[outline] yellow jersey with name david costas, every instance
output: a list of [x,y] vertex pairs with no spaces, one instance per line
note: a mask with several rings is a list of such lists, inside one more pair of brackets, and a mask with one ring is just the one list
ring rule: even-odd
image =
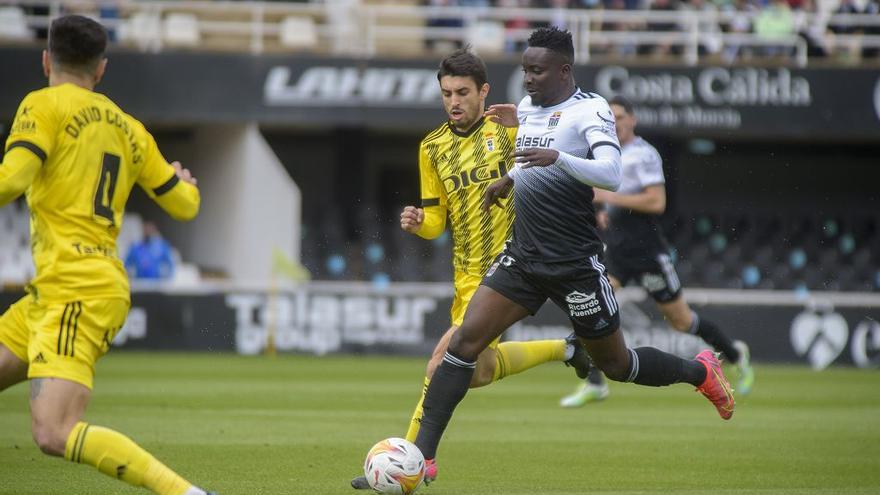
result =
[[[22,101],[16,114],[5,148],[4,166],[13,153],[30,152],[39,159],[39,169],[25,192],[31,214],[30,223],[31,245],[36,273],[28,288],[36,299],[50,302],[105,298],[130,298],[129,282],[116,245],[127,200],[136,183],[173,217],[186,220],[195,216],[200,202],[199,191],[195,186],[180,181],[173,168],[162,156],[153,137],[139,121],[124,112],[106,96],[72,84],[67,83],[30,92]],[[0,198],[1,205],[11,198]]]

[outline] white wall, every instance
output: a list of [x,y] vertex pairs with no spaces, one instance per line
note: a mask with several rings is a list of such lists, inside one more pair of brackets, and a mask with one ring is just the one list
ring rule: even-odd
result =
[[262,136],[256,124],[249,124],[200,127],[195,133],[194,146],[194,164],[202,196],[201,211],[198,218],[184,227],[187,231],[183,258],[202,266],[217,267],[225,270],[233,282],[268,282],[272,269],[273,249],[277,248],[294,260],[299,260],[300,240],[301,198],[299,189]]

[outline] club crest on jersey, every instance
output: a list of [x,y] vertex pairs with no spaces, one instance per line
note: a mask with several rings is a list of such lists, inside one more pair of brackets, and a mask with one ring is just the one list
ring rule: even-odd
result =
[[491,152],[495,150],[494,138],[494,134],[487,134],[486,137],[486,147],[487,151]]
[[558,125],[561,118],[562,112],[560,111],[555,111],[551,116],[549,120],[548,127],[548,129],[555,129]]

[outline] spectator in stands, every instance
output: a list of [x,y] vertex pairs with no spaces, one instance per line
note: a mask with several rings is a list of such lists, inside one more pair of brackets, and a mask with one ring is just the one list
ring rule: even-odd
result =
[[[432,17],[427,19],[426,24],[428,28],[462,28],[464,25],[462,18],[454,16],[440,16],[438,17]],[[460,41],[441,41],[430,35],[425,41],[427,49],[436,49],[442,51],[458,48],[462,45]],[[456,7],[460,6],[459,0],[427,0],[426,5],[430,7]]]
[[[840,22],[832,20],[829,24],[829,30],[836,35],[850,36],[857,35],[864,33],[864,27],[854,23],[841,21]],[[837,38],[835,42],[838,49],[839,54],[844,57],[852,57],[860,52],[860,40],[857,38]],[[835,15],[857,15],[862,13],[855,0],[840,0],[839,6],[834,12]]]
[[[786,0],[774,0],[771,4],[762,10],[755,19],[755,25],[754,29],[757,36],[762,39],[770,41],[781,40],[794,34],[795,30],[794,19],[790,8]],[[787,53],[785,47],[772,45],[766,47],[764,51],[767,56],[776,56]]]
[[799,36],[807,42],[807,53],[808,57],[823,57],[827,56],[826,44],[824,35],[825,33],[827,19],[819,15],[815,0],[804,0],[799,9],[795,11],[795,25]]
[[[676,22],[671,20],[653,21],[648,22],[647,27],[647,31],[654,32],[674,32],[678,30],[678,26]],[[647,53],[657,56],[664,56],[679,51],[673,48],[673,43],[666,41],[660,41],[655,44],[647,48]],[[654,0],[649,9],[653,12],[675,12],[678,8],[676,0]]]
[[[857,34],[859,31],[859,27],[849,23],[835,23],[833,20],[829,25],[829,29],[836,34]],[[860,11],[854,0],[840,0],[839,6],[833,13],[842,15],[847,14],[860,14]]]
[[162,236],[158,228],[154,222],[146,221],[143,225],[143,237],[140,242],[132,244],[125,261],[125,266],[130,275],[138,279],[150,279],[154,280],[169,279],[174,275],[174,262],[172,258],[172,249],[170,245]]
[[[614,55],[621,57],[625,57],[635,55],[638,47],[635,42],[617,43],[606,41],[601,38],[595,39],[591,42],[591,52],[594,53]],[[644,23],[640,22],[636,23],[605,19],[601,16],[596,16],[600,22],[592,28],[597,31],[608,32],[644,31]],[[604,11],[621,11],[627,9],[627,0],[603,0]]]
[[110,42],[117,42],[116,22],[118,22],[120,18],[120,8],[119,3],[115,0],[103,0],[98,2],[98,15],[102,23],[107,26],[108,38]]
[[552,9],[552,20],[550,21],[550,25],[556,27],[561,30],[565,30],[568,29],[568,10],[572,7],[570,0],[550,0],[548,3],[548,7]]
[[[758,9],[757,5],[750,0],[736,0],[731,4],[723,9],[733,13],[729,18],[727,26],[727,32],[734,34],[746,34],[752,32],[752,17]],[[724,61],[729,64],[734,62],[737,57],[750,58],[751,54],[751,49],[747,47],[741,47],[737,42],[730,42],[726,44],[723,55]]]
[[[722,41],[719,36],[720,30],[717,17],[718,9],[716,5],[710,1],[704,0],[691,0],[682,2],[680,9],[684,14],[692,12],[698,15],[702,15],[705,17],[698,22],[698,29],[700,34],[699,51],[701,55],[718,53],[721,49]],[[681,28],[684,31],[689,31],[691,27],[689,16],[685,15]]]
[[[519,32],[527,32],[532,28],[527,18],[520,16],[512,16],[504,21],[506,42],[505,40],[505,52],[510,53],[520,53],[525,49],[526,41],[515,35]],[[532,7],[530,0],[499,0],[497,6],[503,8],[527,8]]]
[[[874,16],[876,19],[880,14],[880,0],[869,0],[866,5],[863,11],[864,14]],[[863,48],[862,54],[863,58],[874,58],[880,56],[880,47],[876,46],[872,47],[868,46]],[[880,24],[876,24],[866,27],[864,31],[866,35],[880,35]]]

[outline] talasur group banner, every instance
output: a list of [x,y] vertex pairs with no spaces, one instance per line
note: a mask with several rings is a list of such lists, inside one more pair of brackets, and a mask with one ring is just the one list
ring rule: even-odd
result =
[[[185,52],[150,54],[117,50],[110,53],[108,71],[99,88],[125,110],[148,124],[197,125],[207,123],[253,121],[266,124],[297,125],[354,125],[375,128],[430,129],[443,117],[436,74],[437,61],[327,58]],[[710,136],[806,139],[870,140],[880,138],[880,71],[847,67],[812,69],[738,66],[632,66],[614,64],[601,66],[575,66],[574,74],[581,89],[609,98],[621,94],[634,102],[641,127],[647,132],[663,132],[691,137]],[[0,66],[15,71],[0,78],[0,122],[10,123],[21,99],[28,92],[45,85],[38,48],[0,47]],[[521,67],[514,63],[489,63],[490,103],[519,101],[523,96]]]
[[[232,351],[248,355],[262,354],[270,341],[278,351],[316,354],[343,353],[395,354],[428,356],[437,340],[449,326],[450,287],[444,284],[401,284],[380,291],[355,284],[318,283],[287,291],[234,290],[194,294],[155,291],[135,292],[128,320],[114,341],[114,346],[126,349]],[[687,293],[701,317],[713,320],[733,337],[750,343],[753,359],[759,362],[803,363],[820,370],[835,363],[870,368],[880,366],[880,295],[816,294],[806,300],[785,292],[736,292],[716,290],[694,290]],[[630,347],[649,345],[690,358],[706,346],[696,337],[670,330],[653,304],[639,289],[625,288],[619,295],[622,327]],[[504,339],[523,340],[562,338],[572,332],[565,312],[548,303],[537,315],[520,322],[506,332]],[[21,295],[0,292],[0,309],[4,310]]]

